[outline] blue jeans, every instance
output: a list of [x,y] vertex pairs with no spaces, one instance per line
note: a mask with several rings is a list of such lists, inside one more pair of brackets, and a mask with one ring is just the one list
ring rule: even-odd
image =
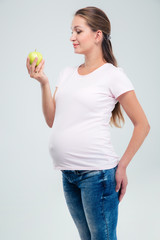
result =
[[118,165],[112,169],[98,170],[61,170],[62,174],[62,178],[64,194],[68,209],[77,228],[80,236],[80,240],[117,240],[116,230],[118,219],[118,215],[119,197],[120,191],[118,192],[115,191],[116,185],[115,175]]

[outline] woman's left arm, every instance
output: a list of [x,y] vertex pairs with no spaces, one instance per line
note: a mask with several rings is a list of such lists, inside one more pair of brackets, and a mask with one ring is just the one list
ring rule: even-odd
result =
[[118,97],[117,99],[122,106],[128,116],[132,122],[134,126],[134,130],[130,141],[125,152],[124,153],[119,162],[118,167],[116,171],[116,180],[117,184],[116,187],[116,191],[120,191],[119,201],[121,201],[126,191],[127,184],[128,184],[126,172],[126,169],[129,163],[142,144],[144,140],[148,134],[150,130],[150,126],[145,114],[137,98],[134,90],[133,90],[126,92]]

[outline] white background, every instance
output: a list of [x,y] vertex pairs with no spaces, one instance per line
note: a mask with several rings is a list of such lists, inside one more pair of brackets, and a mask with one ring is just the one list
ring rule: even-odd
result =
[[[160,133],[159,124],[159,109],[160,69],[159,62],[160,50],[159,46],[160,40],[160,0],[130,1],[125,0],[115,1],[78,1],[72,0],[55,2],[47,0],[43,1],[0,0],[0,135],[0,240],[49,240],[54,239],[79,240],[79,235],[67,208],[63,194],[61,172],[53,170],[53,163],[48,150],[48,142],[51,130],[46,123],[42,111],[42,102],[40,85],[38,81],[29,77],[26,66],[26,59],[30,51],[36,50],[41,52],[45,60],[45,73],[49,78],[52,94],[54,93],[56,80],[61,69],[67,65],[73,66],[83,63],[84,55],[75,54],[72,44],[69,39],[71,35],[71,22],[75,11],[82,7],[93,6],[101,8],[109,17],[111,24],[111,40],[114,54],[119,64],[124,70],[133,83],[137,97],[147,116],[151,129],[143,144],[128,166],[127,170],[128,182],[127,191],[119,206],[118,235],[118,240],[159,240],[159,221],[160,209],[159,204],[160,200],[159,175],[160,164],[159,151],[159,137]],[[124,112],[126,123],[122,129],[115,128],[111,129],[113,144],[120,157],[125,151],[133,132],[133,124]]]

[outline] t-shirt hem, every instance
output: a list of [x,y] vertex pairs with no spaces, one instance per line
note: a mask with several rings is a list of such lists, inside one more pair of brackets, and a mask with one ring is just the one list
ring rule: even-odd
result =
[[54,166],[55,171],[56,170],[104,170],[113,168],[117,166],[119,164],[117,163],[116,163],[112,165],[106,165],[102,167],[72,167],[74,168],[68,167],[60,167],[56,166],[58,167]]
[[124,90],[123,91],[118,93],[115,97],[116,101],[118,97],[123,94],[130,91],[135,90],[135,88],[126,88],[128,89]]

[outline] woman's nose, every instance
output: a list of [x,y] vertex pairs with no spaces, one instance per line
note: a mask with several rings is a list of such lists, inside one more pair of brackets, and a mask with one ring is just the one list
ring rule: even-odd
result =
[[72,41],[76,39],[75,35],[73,33],[70,38],[70,41]]

